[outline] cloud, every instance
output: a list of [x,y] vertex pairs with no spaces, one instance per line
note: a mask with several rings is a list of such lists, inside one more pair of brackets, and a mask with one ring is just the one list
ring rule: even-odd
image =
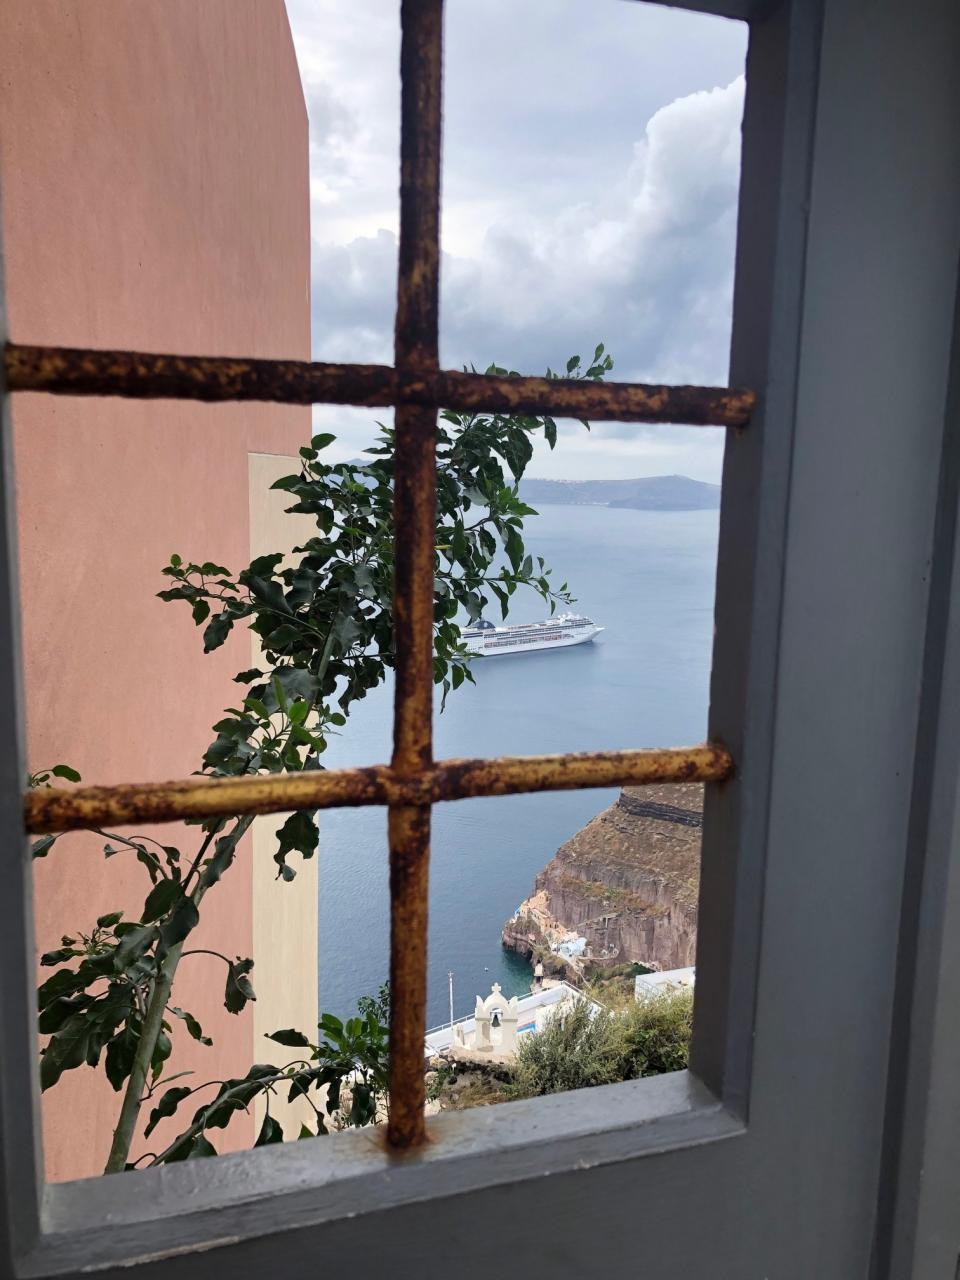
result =
[[[523,6],[492,0],[481,6],[452,0],[448,17],[441,329],[441,359],[448,367],[494,360],[533,373],[604,341],[617,360],[616,377],[630,380],[723,383],[727,374],[743,86],[743,32],[734,25],[643,5],[613,4],[600,10],[563,0],[526,0]],[[354,3],[344,29],[333,22],[343,0],[310,0],[310,29],[297,35],[314,135],[314,327],[317,358],[391,362],[396,274],[396,73],[370,76],[371,61],[395,59],[399,35],[391,24],[363,22]],[[533,463],[541,474],[619,474],[635,461],[638,474],[674,469],[715,480],[722,451],[722,434],[606,423],[585,442],[578,427],[564,428],[562,449]],[[347,426],[345,452],[355,452],[371,415],[339,415]],[[336,77],[351,57],[366,69],[357,84]],[[295,32],[308,7],[303,0],[289,0]],[[643,59],[629,43],[644,17]],[[499,17],[510,23],[509,49],[495,34]],[[320,37],[335,28],[340,32],[336,48]],[[691,86],[667,101],[670,84]],[[339,411],[320,410],[327,426]]]
[[681,98],[654,113],[615,187],[594,199],[550,213],[502,219],[491,225],[471,257],[447,256],[444,261],[442,338],[447,360],[460,363],[478,345],[499,359],[534,369],[600,339],[617,355],[619,376],[650,381],[723,381],[726,374],[743,84],[741,77],[725,88]]

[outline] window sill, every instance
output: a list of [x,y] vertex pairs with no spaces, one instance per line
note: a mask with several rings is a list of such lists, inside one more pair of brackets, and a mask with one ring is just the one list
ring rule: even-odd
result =
[[371,1213],[430,1198],[457,1195],[514,1181],[583,1169],[733,1137],[746,1131],[742,1120],[729,1113],[688,1071],[676,1074],[439,1116],[429,1122],[430,1143],[416,1152],[400,1156],[386,1151],[382,1129],[336,1134],[322,1140],[288,1144],[122,1176],[48,1185],[44,1192],[42,1237],[18,1268],[18,1276],[33,1277],[154,1260],[201,1248],[210,1248]]

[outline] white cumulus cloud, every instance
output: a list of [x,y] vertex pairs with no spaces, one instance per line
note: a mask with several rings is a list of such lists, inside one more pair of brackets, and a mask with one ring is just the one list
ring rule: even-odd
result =
[[[513,74],[492,80],[468,74],[493,56],[476,21],[476,6],[453,5],[448,18],[441,355],[446,366],[495,361],[534,373],[604,341],[617,360],[616,377],[649,381],[723,383],[727,373],[743,91],[743,32],[734,25],[639,5],[612,4],[598,27],[594,6],[530,0],[524,10],[530,23],[563,10],[569,21],[529,29],[538,51],[534,86]],[[393,4],[374,6],[384,20],[363,22],[357,0],[288,0],[312,118],[315,352],[322,359],[391,362],[396,264],[397,38]],[[678,472],[716,479],[722,454],[722,433],[606,424],[588,436],[569,426],[555,455],[538,454],[534,470],[551,475]],[[623,35],[642,12],[659,47],[655,87],[638,79],[645,40],[630,50]],[[316,416],[344,436],[344,453],[355,453],[369,431],[369,416],[324,408]],[[578,35],[608,57],[582,60],[580,81],[550,75],[551,44],[568,72],[578,56]],[[703,30],[705,21],[716,38],[692,54],[677,34]],[[655,101],[668,90],[670,41],[676,49],[677,80],[690,90]],[[632,95],[642,114],[618,109]],[[479,9],[503,9],[503,0],[489,0]],[[478,116],[493,87],[497,100]]]

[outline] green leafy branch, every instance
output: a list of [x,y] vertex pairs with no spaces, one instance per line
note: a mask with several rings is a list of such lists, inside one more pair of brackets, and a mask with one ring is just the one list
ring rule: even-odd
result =
[[[258,557],[237,575],[213,561],[186,562],[175,554],[163,571],[169,581],[160,598],[187,604],[208,653],[217,650],[241,622],[260,639],[264,667],[241,671],[234,679],[245,691],[215,724],[198,772],[213,778],[317,769],[330,737],[343,728],[352,705],[380,684],[395,661],[392,600],[395,560],[392,527],[395,432],[383,424],[367,460],[330,464],[321,457],[335,437],[323,433],[300,450],[300,468],[272,486],[290,496],[287,511],[312,518],[317,531],[288,557],[279,553]],[[198,847],[189,859],[177,848],[140,835],[131,837],[102,832],[104,857],[132,852],[151,882],[138,919],[125,920],[119,911],[102,915],[88,932],[65,937],[42,961],[58,970],[39,987],[40,1031],[50,1037],[41,1053],[41,1085],[50,1089],[70,1069],[101,1066],[114,1089],[124,1094],[105,1171],[126,1169],[142,1108],[164,1082],[164,1069],[172,1051],[172,1018],[200,1043],[210,1042],[194,1016],[171,1002],[173,985],[188,937],[199,926],[201,901],[228,871],[252,817],[202,819]],[[518,488],[539,434],[554,448],[558,427],[551,417],[443,412],[438,425],[433,677],[445,696],[474,676],[461,629],[496,604],[504,617],[518,588],[530,588],[550,609],[572,600],[566,583],[555,586],[543,558],[526,552],[523,522],[537,513],[519,498]],[[279,1075],[328,1090],[333,1100],[348,1073],[353,1101],[347,1123],[369,1123],[373,1098],[386,1090],[374,1061],[365,1066],[361,1041],[372,1036],[373,1008],[338,1032],[335,1018],[321,1021],[322,1043],[302,1045],[318,1056],[299,1068],[254,1067],[261,1074],[219,1084],[225,1093],[193,1117],[191,1139],[173,1144],[177,1153],[204,1154],[211,1120],[248,1105],[251,1096],[280,1087]],[[294,812],[279,828],[274,860],[283,880],[296,876],[291,854],[312,858],[319,839],[313,813]],[[249,957],[226,961],[225,1008],[236,1015],[254,998]],[[586,366],[574,355],[561,376],[600,380],[614,365],[601,343]],[[77,771],[62,763],[31,775],[30,786],[80,781]],[[47,857],[58,836],[44,836],[33,845],[34,857]],[[205,1086],[177,1086],[178,1103]],[[493,364],[486,372],[509,377],[514,373]],[[172,1159],[168,1148],[154,1162]],[[378,1065],[381,1045],[371,1050]]]

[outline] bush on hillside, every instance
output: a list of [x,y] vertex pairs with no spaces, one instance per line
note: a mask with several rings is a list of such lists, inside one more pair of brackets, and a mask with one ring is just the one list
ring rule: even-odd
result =
[[690,1040],[692,1032],[693,991],[690,987],[666,991],[636,1002],[625,1009],[617,1018],[621,1038],[620,1079],[630,1079],[683,1070],[688,1066]]
[[538,1033],[520,1038],[510,1093],[515,1097],[529,1097],[604,1084],[620,1078],[617,1074],[620,1050],[615,1017],[604,1009],[592,1015],[591,1005],[583,1000],[569,1009],[555,1013]]
[[553,1016],[539,1033],[523,1037],[519,1044],[510,1093],[511,1097],[531,1097],[686,1069],[692,1028],[693,991],[688,988],[659,994],[614,1013],[605,1009],[595,1012],[586,1000]]

